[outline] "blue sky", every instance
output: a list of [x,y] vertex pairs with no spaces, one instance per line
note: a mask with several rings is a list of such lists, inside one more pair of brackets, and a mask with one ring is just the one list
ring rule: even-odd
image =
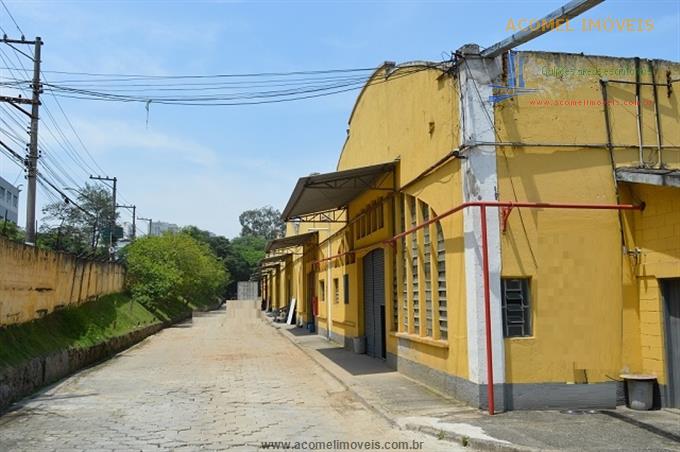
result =
[[[438,60],[467,42],[487,46],[507,36],[506,25],[509,18],[539,18],[566,1],[298,2],[252,1],[237,2],[197,1],[5,1],[28,38],[39,34],[44,40],[43,69],[84,72],[163,74],[207,74],[373,67],[385,61]],[[122,104],[63,99],[61,104],[86,146],[109,175],[117,175],[124,202],[136,203],[139,215],[183,225],[192,224],[230,237],[239,234],[238,216],[241,211],[270,204],[282,210],[298,176],[334,170],[357,92],[352,92],[320,99],[271,105],[236,107],[191,107],[151,105],[148,128],[143,104]],[[596,19],[614,18],[653,19],[655,26],[651,33],[550,33],[519,48],[680,60],[680,1],[608,1],[587,12],[584,17]],[[55,147],[53,153],[82,185],[88,176]],[[0,176],[15,182],[20,170],[0,154]],[[10,33],[19,33],[4,11],[0,9],[0,25]],[[45,101],[53,112],[58,110],[50,98]],[[56,117],[67,132],[63,118]],[[20,222],[25,217],[21,203]],[[46,197],[39,192],[41,204]]]

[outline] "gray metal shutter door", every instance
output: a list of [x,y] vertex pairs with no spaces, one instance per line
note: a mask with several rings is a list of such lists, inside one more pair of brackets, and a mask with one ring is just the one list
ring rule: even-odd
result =
[[676,408],[680,408],[680,279],[671,279],[662,281],[662,292],[664,300],[666,314],[665,317],[666,354],[668,374],[667,378],[668,406]]
[[384,278],[384,249],[376,249],[370,254],[373,254],[373,295],[374,317],[375,350],[373,356],[378,357],[384,357],[384,347],[385,315],[384,311],[385,307]]
[[364,278],[363,285],[364,316],[366,343],[366,353],[370,356],[374,356],[375,350],[375,343],[374,338],[375,334],[374,319],[373,277],[373,253],[368,253],[363,259],[363,274]]

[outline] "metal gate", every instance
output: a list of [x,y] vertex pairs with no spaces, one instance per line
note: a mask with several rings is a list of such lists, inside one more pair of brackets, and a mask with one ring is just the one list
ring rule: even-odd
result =
[[369,356],[386,358],[385,323],[384,269],[384,249],[376,249],[366,255],[363,259],[363,284],[364,320],[366,340],[366,351]]
[[667,371],[667,403],[669,407],[680,408],[680,278],[672,279],[660,280],[664,307],[665,329],[665,340]]
[[258,282],[254,281],[239,281],[237,284],[237,300],[256,300],[258,297]]

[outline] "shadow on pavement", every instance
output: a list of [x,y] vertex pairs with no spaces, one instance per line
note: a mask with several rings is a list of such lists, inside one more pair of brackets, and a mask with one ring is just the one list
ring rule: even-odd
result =
[[364,355],[355,354],[344,349],[343,348],[320,348],[317,351],[352,375],[361,375],[387,373],[392,373],[397,371],[388,367],[384,361]]
[[310,333],[307,329],[303,328],[295,328],[288,330],[292,335],[297,336],[309,336],[317,334],[315,333]]
[[680,435],[677,435],[648,423],[633,418],[613,411],[606,411],[604,410],[600,412],[606,415],[617,419],[635,426],[655,434],[679,443],[680,445]]

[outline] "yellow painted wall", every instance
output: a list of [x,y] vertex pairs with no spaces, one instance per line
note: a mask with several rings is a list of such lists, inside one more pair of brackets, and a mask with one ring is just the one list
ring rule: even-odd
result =
[[124,289],[125,270],[120,264],[85,261],[66,254],[42,250],[8,241],[0,237],[0,326],[29,321],[51,312],[58,308],[73,304],[79,304],[102,295],[119,292]]
[[[349,134],[338,164],[340,170],[398,160],[397,187],[407,185],[447,154],[458,146],[458,91],[455,79],[434,68],[408,74],[414,69],[401,69],[391,74],[392,81],[384,82],[384,71],[379,70],[358,99],[350,123]],[[463,243],[462,238],[463,224],[462,215],[455,215],[442,220],[443,233],[446,238],[447,301],[449,336],[448,341],[439,341],[400,331],[401,340],[409,343],[411,347],[400,349],[400,356],[461,377],[467,377],[468,372]],[[441,213],[462,202],[460,164],[454,160],[446,163],[420,181],[408,187],[405,192],[428,204],[437,213]],[[350,266],[350,280],[358,298],[358,303],[344,310],[345,318],[357,319],[359,327],[355,330],[363,334],[363,304],[361,293],[363,272],[361,260],[370,249],[357,252],[356,263]],[[397,332],[392,329],[392,247],[385,247],[385,288],[388,325],[387,349],[389,353],[397,354]],[[390,201],[386,203],[385,216],[386,228],[354,243],[356,247],[374,245],[394,234],[392,205]],[[367,192],[350,204],[350,218],[354,217],[379,196],[386,196],[385,192]],[[355,328],[345,328],[345,334],[354,334]],[[384,184],[392,183],[390,178]],[[403,297],[399,289],[398,296]]]
[[386,162],[401,158],[398,182],[402,187],[447,153],[458,146],[458,92],[456,80],[437,69],[404,68],[395,70],[385,82],[384,70],[378,70],[358,99],[349,124],[349,133],[338,163],[338,170],[342,170]]
[[[607,143],[603,104],[585,105],[555,105],[556,102],[603,101],[599,78],[635,81],[634,59],[545,52],[519,52],[524,68],[523,74],[526,87],[539,90],[534,93],[520,95],[497,104],[495,108],[496,126],[499,141],[512,141],[562,143]],[[609,107],[613,144],[637,146],[638,141],[636,124],[635,85],[610,82],[607,89],[609,101],[616,104]],[[666,145],[680,145],[680,119],[678,93],[674,91],[669,98],[667,87],[658,87],[657,93],[660,116],[662,141]],[[644,145],[656,145],[656,124],[653,103],[652,86],[641,86],[642,108],[642,136]],[[673,78],[680,76],[680,62],[654,61],[657,84],[666,81],[666,72],[670,70]],[[629,166],[638,164],[638,150],[617,148],[613,153],[617,166]],[[663,150],[665,164],[672,168],[680,168],[680,148]],[[646,60],[641,60],[641,82],[651,82],[651,74]],[[656,150],[645,149],[645,161],[656,162]],[[574,71],[569,75],[554,75],[559,68]],[[591,149],[584,152],[609,154],[604,150]],[[610,75],[597,75],[594,71],[599,71]],[[578,71],[588,71],[579,76]],[[538,105],[547,101],[550,105]]]
[[[582,381],[584,369],[588,382],[609,381],[625,369],[639,369],[641,362],[653,368],[653,362],[643,357],[651,339],[644,335],[641,343],[637,321],[636,283],[622,251],[621,228],[617,212],[514,209],[507,230],[502,236],[502,275],[509,277],[530,277],[534,337],[506,339],[506,379],[514,383]],[[498,141],[537,143],[606,143],[603,106],[538,106],[535,101],[592,100],[602,99],[598,75],[554,77],[547,68],[597,69],[610,72],[633,65],[633,59],[624,59],[521,51],[526,86],[541,91],[505,101],[495,107]],[[497,147],[500,199],[545,202],[593,203],[617,203],[617,190],[613,175],[611,157],[607,149],[526,147]],[[611,106],[613,144],[636,144],[635,106],[622,105],[634,92],[634,85],[609,85],[608,94],[620,104]],[[680,132],[677,95],[667,96],[664,88],[659,90],[659,103],[664,143],[680,144]],[[643,107],[644,144],[656,144],[653,107]],[[637,150],[614,149],[616,166],[636,165]],[[680,167],[677,151],[663,153],[669,166]],[[670,63],[660,63],[657,72],[664,74]],[[643,89],[642,98],[651,98],[651,87]],[[607,77],[634,80],[634,75],[611,76]],[[676,63],[672,67],[676,75],[680,68]],[[672,261],[678,266],[677,256]]]
[[664,347],[664,330],[662,301],[658,279],[680,277],[680,189],[639,184],[622,184],[622,194],[628,202],[645,202],[646,206],[643,212],[628,213],[625,217],[630,249],[639,248],[640,252],[638,258],[634,254],[627,257],[628,264],[636,276],[639,301],[637,312],[637,327],[639,331],[639,361],[633,371],[655,374],[661,384],[666,384],[666,359]]
[[[499,199],[542,202],[592,203],[636,202],[642,198],[650,207],[643,213],[625,214],[623,228],[617,211],[513,209],[505,232],[501,233],[502,276],[531,278],[533,337],[506,339],[506,381],[513,383],[572,382],[605,382],[617,377],[621,371],[654,372],[665,382],[658,278],[680,276],[678,190],[635,185],[633,190],[615,182],[612,167],[637,166],[638,151],[634,148],[616,148],[612,154],[605,148],[498,146],[497,155]],[[383,68],[377,71],[358,99],[350,121],[350,130],[338,163],[338,171],[399,159],[396,185],[403,187],[460,144],[457,81],[433,68],[397,77],[407,69],[399,69],[386,80]],[[499,142],[558,143],[606,143],[606,133],[599,77],[591,71],[615,73],[635,65],[631,59],[521,51],[526,86],[540,91],[504,101],[495,106],[495,123]],[[446,240],[446,255],[449,338],[445,343],[422,337],[422,331],[404,331],[400,317],[399,331],[391,331],[387,344],[388,352],[397,353],[397,333],[411,346],[399,348],[400,356],[464,378],[468,376],[465,278],[462,213],[441,220]],[[359,249],[354,263],[347,265],[336,259],[332,264],[332,277],[340,282],[340,304],[333,304],[334,333],[350,337],[362,334],[362,258],[370,249]],[[460,164],[453,159],[422,179],[403,190],[440,213],[462,202]],[[609,84],[608,95],[618,103],[611,106],[612,143],[627,146],[636,145],[635,105],[625,105],[634,93],[634,86]],[[668,96],[665,86],[658,89],[662,142],[671,145],[680,145],[680,119],[677,93]],[[393,234],[391,202],[385,202],[385,228],[355,243],[355,248],[374,246]],[[656,129],[653,104],[643,106],[643,144],[656,145]],[[386,247],[386,316],[392,319],[392,248]],[[349,205],[350,222],[373,200],[387,192],[367,192]],[[658,83],[670,69],[675,79],[680,72],[678,63],[655,62]],[[664,163],[671,168],[680,168],[680,149],[663,149]],[[314,261],[327,256],[326,234],[321,231],[319,247],[310,252]],[[641,264],[635,266],[622,246],[644,250]],[[342,274],[350,274],[350,305],[343,305]],[[342,251],[342,230],[333,229],[332,255]],[[554,68],[588,71],[592,74],[553,75]],[[325,329],[326,302],[319,301],[319,327]],[[316,268],[317,281],[326,280],[326,262]],[[653,163],[658,156],[655,149],[646,149],[645,160]],[[651,87],[642,88],[642,100],[652,99]],[[612,78],[634,80],[634,73],[623,74]],[[564,105],[579,100],[596,105]],[[651,81],[648,69],[641,80]]]

